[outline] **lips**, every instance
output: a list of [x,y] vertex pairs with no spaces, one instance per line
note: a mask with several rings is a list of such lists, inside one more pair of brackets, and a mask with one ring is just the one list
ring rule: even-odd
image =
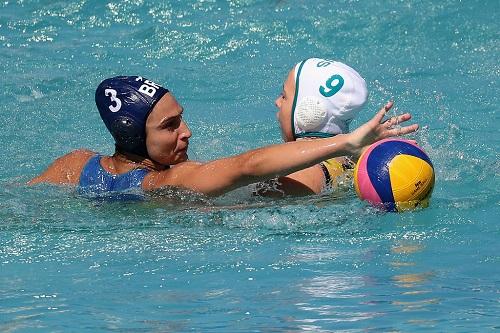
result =
[[175,153],[183,153],[187,152],[188,148],[188,144],[184,145],[186,146],[180,148],[176,148]]

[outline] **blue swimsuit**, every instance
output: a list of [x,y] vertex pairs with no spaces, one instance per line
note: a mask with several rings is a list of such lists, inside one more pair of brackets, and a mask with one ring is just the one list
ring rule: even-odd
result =
[[104,170],[100,163],[102,156],[97,154],[91,158],[84,167],[81,173],[79,183],[79,192],[83,194],[88,194],[99,197],[105,194],[109,195],[112,192],[119,192],[119,199],[128,199],[135,200],[143,198],[142,183],[149,171],[145,169],[135,169],[123,174],[115,175]]

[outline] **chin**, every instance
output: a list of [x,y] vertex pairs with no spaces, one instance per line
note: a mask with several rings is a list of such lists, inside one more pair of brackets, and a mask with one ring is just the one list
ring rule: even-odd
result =
[[284,142],[288,142],[295,141],[292,134],[291,133],[287,133],[282,127],[281,132],[282,139]]
[[164,157],[156,161],[164,165],[175,165],[184,162],[188,160],[188,157],[187,152],[179,152],[168,156],[165,156]]
[[175,164],[187,161],[188,160],[188,156],[187,152],[184,152],[178,155],[177,156],[175,160]]

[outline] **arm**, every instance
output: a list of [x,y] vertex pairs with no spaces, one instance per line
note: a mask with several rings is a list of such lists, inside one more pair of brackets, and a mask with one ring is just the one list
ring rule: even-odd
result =
[[265,182],[259,182],[256,186],[255,194],[266,197],[271,197],[278,198],[290,195],[293,196],[303,196],[317,194],[321,192],[325,185],[325,181],[323,172],[320,166],[317,164],[313,166],[293,173],[286,176],[282,176]]
[[310,167],[324,160],[335,157],[349,155],[359,156],[364,149],[373,142],[388,137],[410,133],[419,129],[417,124],[396,129],[391,128],[393,122],[402,123],[412,118],[409,114],[402,115],[391,121],[382,122],[384,115],[392,106],[392,101],[384,107],[369,121],[351,133],[330,138],[307,141],[297,141],[255,149],[239,155],[209,162],[204,164],[189,162],[182,163],[169,170],[147,176],[143,184],[144,189],[153,189],[168,186],[176,186],[211,195],[218,195],[239,187],[253,183],[293,173],[299,170]]
[[333,138],[310,141],[300,141],[270,146],[249,151],[242,154],[202,164],[193,162],[185,162],[165,171],[148,175],[143,184],[144,189],[152,189],[165,186],[175,186],[190,189],[194,191],[211,195],[218,195],[242,186],[284,175],[309,167],[335,154],[345,155],[347,144],[345,136],[338,136]]
[[[289,195],[294,196],[303,196],[321,193],[325,188],[335,188],[340,184],[337,182],[345,180],[346,175],[346,171],[342,165],[349,164],[350,160],[346,156],[333,159],[337,161],[332,164],[332,159],[302,170],[296,172],[267,182],[262,182],[257,184],[256,194],[268,197],[281,197]],[[328,176],[325,176],[325,171],[328,172]]]

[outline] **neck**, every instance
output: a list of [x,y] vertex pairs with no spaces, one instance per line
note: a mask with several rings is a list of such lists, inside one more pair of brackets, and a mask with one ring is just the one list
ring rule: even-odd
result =
[[122,152],[116,151],[112,157],[114,159],[127,164],[133,164],[137,168],[144,168],[153,171],[159,171],[164,170],[169,168],[169,166],[161,164],[143,156],[138,155],[126,152]]

